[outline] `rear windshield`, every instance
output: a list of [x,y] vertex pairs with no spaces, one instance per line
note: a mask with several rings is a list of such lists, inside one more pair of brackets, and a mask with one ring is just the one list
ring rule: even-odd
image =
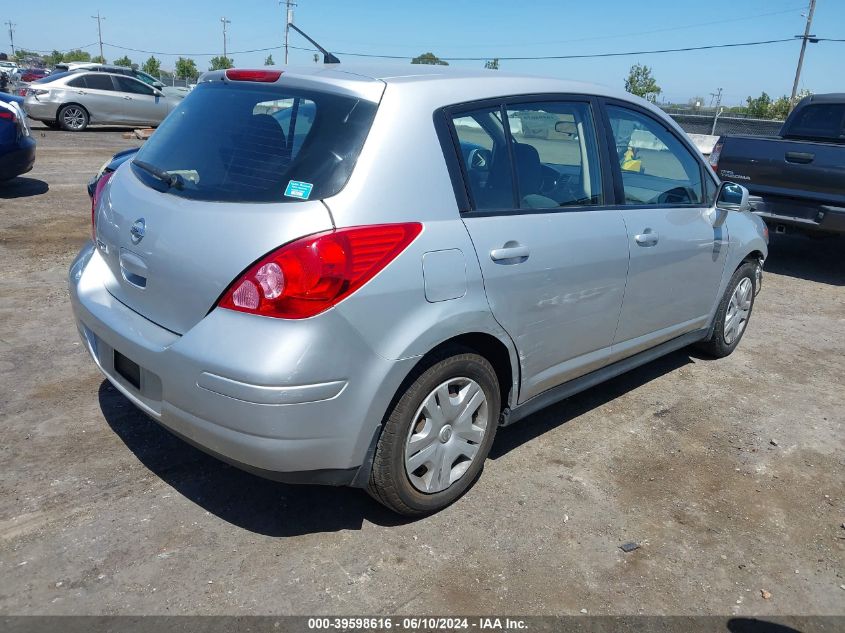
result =
[[831,104],[807,105],[798,111],[789,125],[784,136],[789,137],[841,140],[845,139],[845,104]]
[[214,201],[263,202],[296,201],[325,198],[335,194],[344,186],[350,175],[371,125],[377,108],[376,104],[351,97],[308,90],[244,83],[235,85],[222,81],[201,84],[180,103],[139,151],[132,165],[133,172],[149,186],[185,198]]
[[38,84],[44,84],[49,83],[68,76],[73,73],[67,72],[55,72],[51,74],[37,80],[31,83]]

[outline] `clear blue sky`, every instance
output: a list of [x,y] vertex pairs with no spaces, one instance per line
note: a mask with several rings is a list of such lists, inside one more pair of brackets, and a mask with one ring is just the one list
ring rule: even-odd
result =
[[[294,22],[331,50],[409,56],[431,51],[441,57],[482,56],[558,55],[642,50],[787,38],[803,32],[807,0],[522,0],[394,2],[370,0],[299,0]],[[229,52],[280,45],[283,40],[284,13],[276,0],[213,0],[182,2],[155,0],[115,3],[78,0],[70,11],[66,2],[43,0],[36,2],[15,2],[5,6],[0,19],[16,22],[15,44],[32,49],[67,49],[97,42],[96,22],[89,17],[99,10],[107,17],[103,24],[103,41],[126,47],[177,53],[222,53],[222,16],[229,17]],[[776,96],[790,93],[799,49],[799,41],[757,47],[585,60],[502,61],[503,70],[578,79],[621,87],[630,65],[639,62],[651,66],[667,100],[684,102],[697,94],[709,102],[711,92],[723,87],[723,103],[736,104],[763,91]],[[810,44],[800,85],[816,92],[844,91],[845,42]],[[845,38],[845,0],[818,0],[813,33],[821,37]],[[266,53],[232,54],[238,66],[262,65]],[[311,63],[311,52],[292,51],[291,62]],[[106,45],[104,54],[110,62],[126,52]],[[126,51],[132,60],[140,63],[150,55]],[[175,56],[159,55],[165,68],[172,68]],[[207,68],[209,56],[194,55],[200,69]],[[271,51],[277,64],[283,61],[283,51]],[[308,45],[294,32],[291,44]],[[8,33],[2,34],[3,49],[8,51]],[[480,67],[483,62],[452,62]],[[356,58],[342,57],[344,63],[354,63]],[[96,55],[96,44],[85,48]]]

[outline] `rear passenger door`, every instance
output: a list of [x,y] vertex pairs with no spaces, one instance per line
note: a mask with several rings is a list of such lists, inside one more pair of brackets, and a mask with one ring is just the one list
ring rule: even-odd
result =
[[654,346],[685,333],[706,326],[715,302],[725,263],[728,245],[727,226],[714,227],[716,216],[713,208],[716,185],[689,143],[684,142],[678,133],[645,109],[620,102],[607,102],[606,107],[609,142],[615,155],[614,167],[617,195],[627,229],[630,252],[630,267],[619,326],[614,342],[613,359],[617,360]]
[[607,362],[622,303],[628,263],[627,235],[620,211],[608,208],[609,166],[607,148],[597,143],[595,104],[589,97],[556,97],[528,102],[517,99],[482,103],[448,109],[447,117],[459,157],[468,200],[463,201],[463,219],[475,246],[492,312],[513,340],[519,353],[521,377],[520,402],[566,381],[603,366]]
[[84,75],[85,88],[79,90],[80,102],[86,109],[90,116],[91,123],[116,123],[123,122],[123,101],[114,84],[111,75],[97,72],[92,72]]

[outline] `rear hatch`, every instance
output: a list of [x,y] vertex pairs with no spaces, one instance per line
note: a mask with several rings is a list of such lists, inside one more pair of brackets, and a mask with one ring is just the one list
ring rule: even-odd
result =
[[205,317],[223,292],[250,264],[275,248],[302,236],[333,228],[330,213],[321,200],[337,193],[347,182],[373,121],[378,101],[353,94],[347,89],[332,91],[331,84],[281,79],[275,82],[230,81],[220,74],[199,85],[167,118],[134,158],[116,171],[97,204],[95,228],[98,246],[111,271],[105,286],[115,298],[152,321],[181,335]]

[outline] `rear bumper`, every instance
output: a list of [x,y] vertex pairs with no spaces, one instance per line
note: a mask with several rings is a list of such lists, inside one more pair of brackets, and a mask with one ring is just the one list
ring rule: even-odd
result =
[[56,121],[58,105],[57,104],[46,102],[41,102],[33,97],[27,97],[23,106],[24,110],[29,118],[42,121]]
[[0,156],[0,180],[6,180],[28,172],[33,168],[36,152],[36,144],[34,140],[29,137],[24,137],[18,149]]
[[817,232],[840,233],[845,232],[845,207],[815,203],[805,201],[754,196],[749,199],[753,211],[771,225],[789,227],[805,232]]
[[[359,336],[332,310],[318,318],[295,322],[263,318],[217,309],[182,336],[167,331],[122,304],[106,291],[101,281],[107,267],[92,244],[87,245],[72,264],[69,279],[70,297],[77,325],[90,355],[109,381],[141,410],[186,441],[232,464],[266,477],[284,481],[341,484],[362,483],[359,474],[391,398],[415,360],[387,361],[365,348]],[[136,386],[114,368],[115,350],[140,366],[139,379]]]

